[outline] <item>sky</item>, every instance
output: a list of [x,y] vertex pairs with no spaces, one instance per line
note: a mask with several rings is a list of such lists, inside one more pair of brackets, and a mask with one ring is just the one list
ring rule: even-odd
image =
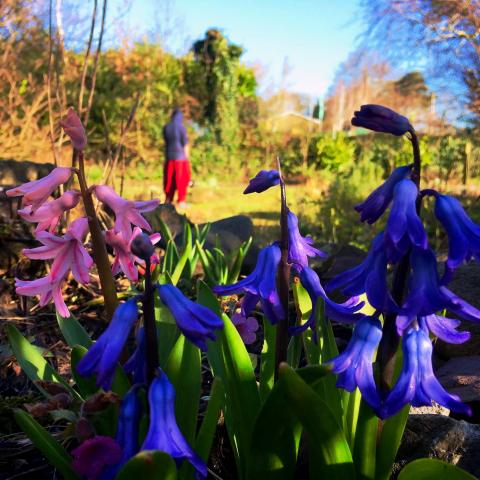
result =
[[[219,28],[228,39],[244,48],[243,61],[251,65],[261,65],[260,90],[266,93],[272,88],[278,88],[282,83],[282,78],[286,79],[284,86],[294,91],[322,98],[331,84],[338,66],[355,49],[356,41],[362,26],[356,19],[358,0],[245,0],[241,1],[215,0],[131,0],[130,9],[122,20],[131,32],[140,37],[155,30],[167,32],[167,46],[177,53],[184,53],[194,41],[203,37],[208,28]],[[112,0],[108,3],[115,12],[121,9],[123,0]],[[282,75],[284,65],[288,65],[288,76]]]

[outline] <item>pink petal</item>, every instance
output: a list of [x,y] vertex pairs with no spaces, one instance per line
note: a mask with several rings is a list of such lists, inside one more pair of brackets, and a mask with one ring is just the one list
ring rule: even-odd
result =
[[61,250],[63,246],[61,247],[42,246],[30,249],[23,249],[22,252],[25,256],[31,259],[44,260],[54,258],[58,255]]
[[143,212],[148,212],[153,210],[157,207],[159,203],[159,199],[156,198],[148,201],[134,201],[133,204],[135,209],[140,212],[145,213]]
[[87,233],[89,227],[88,225],[88,221],[86,217],[81,217],[72,222],[69,226],[67,230],[67,234],[70,234],[74,238],[81,242],[82,242]]
[[59,282],[65,278],[67,274],[71,267],[73,256],[72,248],[73,240],[72,243],[66,245],[58,254],[53,262],[51,269],[51,276],[52,282]]
[[87,139],[85,131],[80,119],[79,118],[74,109],[70,107],[67,112],[66,118],[59,122],[66,134],[69,136],[74,148],[77,150],[83,150],[87,143]]
[[[93,262],[92,258],[88,254],[83,247],[77,244],[73,250],[73,260],[71,265],[72,273],[75,279],[79,282],[85,284],[89,283],[89,270]],[[86,258],[85,253],[87,256]]]
[[43,294],[48,291],[52,289],[51,283],[51,279],[49,275],[47,276],[37,279],[31,281],[23,280],[16,278],[15,279],[16,292],[21,295],[30,296],[34,296]]
[[61,289],[61,282],[59,283],[55,283],[53,286],[53,298],[57,312],[63,317],[66,318],[70,317],[70,313],[64,301]]
[[150,225],[144,217],[142,217],[140,213],[132,208],[127,210],[125,214],[125,216],[132,224],[136,225],[141,228],[150,232],[152,229]]
[[152,233],[154,234],[150,235],[150,239],[153,245],[154,245],[159,242],[161,238],[161,234],[159,233]]

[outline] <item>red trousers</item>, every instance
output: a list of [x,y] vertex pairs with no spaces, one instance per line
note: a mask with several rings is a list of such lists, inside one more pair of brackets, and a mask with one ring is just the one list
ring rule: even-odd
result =
[[169,203],[173,202],[175,191],[178,190],[177,199],[179,203],[185,201],[187,193],[187,189],[191,178],[190,171],[190,162],[185,159],[183,160],[169,160],[165,162],[164,169],[164,191],[166,195],[166,202]]

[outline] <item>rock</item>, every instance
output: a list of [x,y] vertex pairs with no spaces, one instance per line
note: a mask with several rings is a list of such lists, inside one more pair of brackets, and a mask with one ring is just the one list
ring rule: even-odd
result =
[[0,185],[16,186],[23,183],[38,179],[50,173],[55,167],[52,163],[45,163],[41,164],[29,161],[4,160],[0,160]]
[[342,246],[334,245],[319,247],[328,253],[329,253],[329,257],[323,262],[317,270],[322,279],[323,282],[326,282],[343,271],[350,269],[360,264],[366,258],[366,252],[358,248],[351,245],[340,245]]
[[411,407],[409,412],[411,415],[416,414],[434,414],[446,416],[449,416],[450,410],[432,400],[432,406]]
[[406,428],[394,467],[394,473],[392,478],[396,478],[401,468],[407,463],[419,458],[430,457],[440,459],[456,465],[476,476],[480,475],[480,425],[472,424],[441,415],[421,414],[409,415]]
[[[473,261],[458,268],[452,281],[448,286],[448,288],[472,305],[480,310],[480,265]],[[439,340],[435,343],[435,351],[441,356],[447,359],[457,357],[476,355],[480,352],[480,324],[467,321],[462,321],[461,325],[457,328],[460,330],[467,330],[472,333],[470,340],[462,344],[449,344]]]
[[448,392],[459,396],[463,402],[471,402],[480,400],[480,354],[475,356],[459,357],[453,358],[447,361],[442,367],[437,370],[436,375],[439,381]]
[[[185,215],[180,215],[172,204],[160,204],[154,211],[146,213],[145,216],[147,220],[151,225],[154,232],[161,232],[160,225],[162,221],[168,226],[177,245],[181,245],[182,241],[184,226],[188,220]],[[166,248],[166,241],[163,236],[159,244],[162,248]]]

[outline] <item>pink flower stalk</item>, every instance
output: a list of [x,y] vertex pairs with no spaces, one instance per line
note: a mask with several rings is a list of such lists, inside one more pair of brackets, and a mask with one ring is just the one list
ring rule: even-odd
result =
[[69,107],[66,117],[59,122],[61,126],[69,137],[72,143],[73,147],[77,150],[83,150],[87,143],[87,139],[85,131],[80,119],[73,108]]
[[256,336],[255,332],[258,330],[259,326],[256,318],[252,317],[246,317],[240,313],[234,313],[231,318],[232,322],[235,326],[241,337],[244,343],[247,345],[253,344],[256,340]]
[[[135,266],[135,262],[141,265],[145,265],[144,261],[136,256],[131,251],[131,246],[132,242],[136,236],[142,233],[142,229],[135,227],[129,242],[125,241],[122,233],[117,233],[113,230],[108,230],[105,234],[105,240],[114,249],[115,258],[112,267],[112,271],[113,275],[117,275],[121,271],[125,274],[130,281],[134,282],[138,280],[138,271]],[[150,239],[153,246],[159,241],[161,237],[159,233],[150,235]],[[151,258],[151,264],[159,263],[158,257],[154,254]]]
[[115,215],[115,220],[114,229],[115,233],[121,233],[125,241],[129,241],[132,237],[132,224],[149,232],[153,229],[141,214],[155,209],[159,203],[159,199],[154,199],[147,201],[129,201],[119,196],[111,187],[104,185],[98,185],[93,187],[97,198],[103,203],[112,209]]
[[81,193],[77,191],[67,191],[56,199],[48,202],[39,207],[36,211],[32,212],[32,207],[28,206],[21,210],[18,210],[18,214],[25,220],[29,222],[34,222],[38,224],[35,230],[36,234],[47,229],[51,233],[53,233],[58,224],[63,213],[77,206],[81,195]]
[[52,264],[50,273],[45,277],[31,281],[16,279],[16,290],[18,294],[30,296],[40,295],[40,305],[44,306],[53,299],[57,310],[63,317],[69,317],[70,313],[64,302],[61,291],[63,283],[71,269],[74,278],[81,283],[89,283],[89,270],[93,264],[93,260],[84,247],[83,241],[88,229],[88,223],[86,218],[82,217],[71,223],[65,235],[58,237],[46,231],[42,231],[37,234],[37,238],[44,246],[23,250],[24,255],[31,259],[54,259]]
[[32,181],[6,191],[6,195],[9,197],[23,196],[22,205],[27,206],[31,205],[31,211],[35,212],[61,184],[63,184],[68,181],[72,173],[72,169],[68,167],[58,167],[53,169],[51,173],[44,177],[38,180]]
[[95,480],[99,479],[104,469],[109,466],[117,464],[122,459],[123,453],[122,447],[111,437],[98,435],[85,441],[78,447],[71,452],[74,458],[72,465],[74,470],[87,480]]

